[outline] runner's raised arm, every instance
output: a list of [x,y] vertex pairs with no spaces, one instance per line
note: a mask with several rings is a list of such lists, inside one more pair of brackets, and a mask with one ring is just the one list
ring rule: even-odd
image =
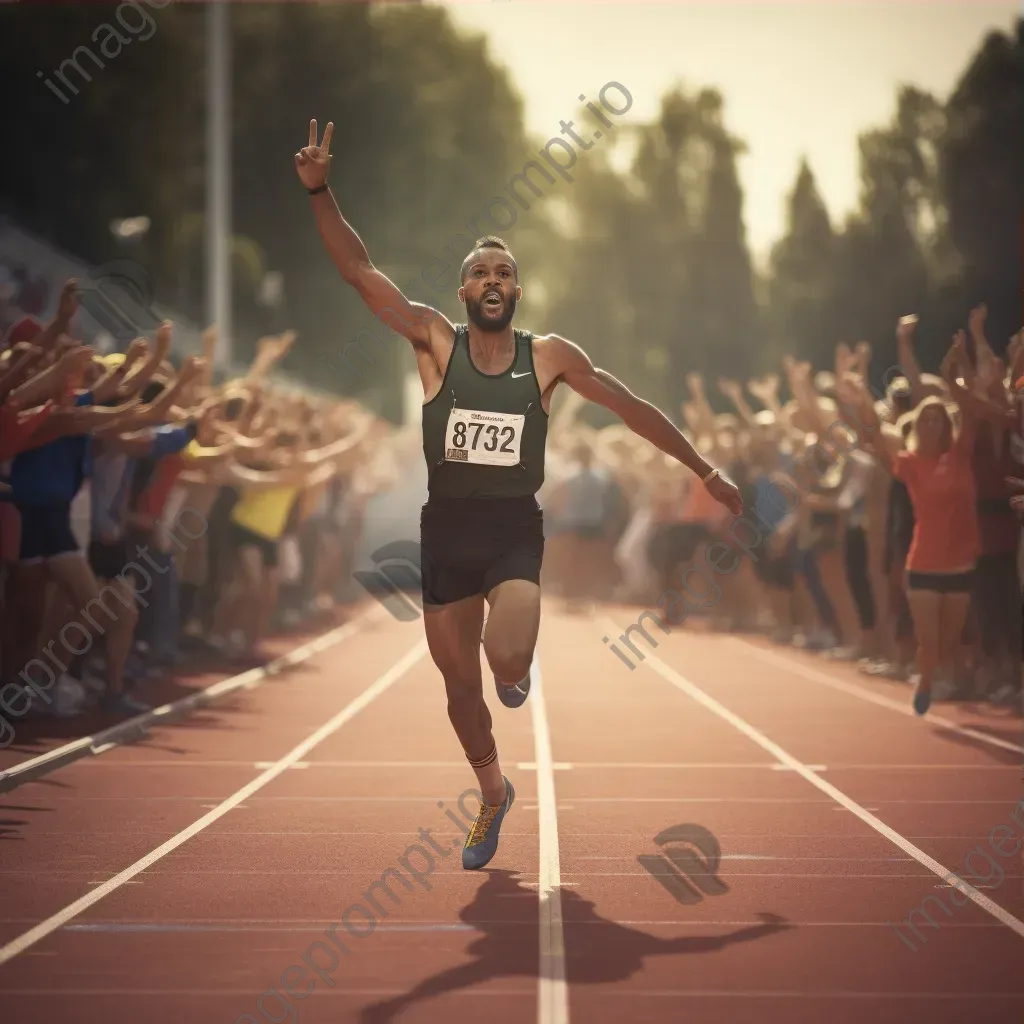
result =
[[384,324],[416,345],[429,346],[431,328],[436,325],[448,341],[454,336],[454,329],[444,316],[431,307],[409,301],[395,283],[373,266],[362,240],[342,215],[326,183],[331,163],[330,143],[333,132],[333,121],[327,124],[321,143],[317,144],[317,123],[311,119],[308,145],[295,154],[296,169],[302,183],[309,191],[318,229],[329,253],[343,279],[358,292],[366,305]]

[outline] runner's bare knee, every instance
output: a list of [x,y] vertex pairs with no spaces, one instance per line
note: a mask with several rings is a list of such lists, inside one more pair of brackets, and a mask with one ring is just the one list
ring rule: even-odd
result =
[[506,682],[518,682],[528,675],[533,657],[533,650],[514,637],[492,638],[488,636],[485,646],[485,651],[490,667],[499,680]]

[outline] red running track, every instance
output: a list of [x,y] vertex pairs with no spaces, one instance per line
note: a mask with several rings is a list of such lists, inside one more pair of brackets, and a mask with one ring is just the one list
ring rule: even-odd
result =
[[[447,720],[442,683],[425,650],[420,624],[399,624],[376,612],[334,646],[136,744],[112,747],[0,795],[0,1018],[13,1024],[230,1024],[247,1020],[312,1024],[422,1024],[484,1018],[490,1024],[826,1024],[1020,1024],[1024,1007],[1024,857],[1012,848],[1024,832],[1020,717],[987,708],[942,705],[924,722],[907,713],[908,688],[753,640],[685,631],[666,637],[631,671],[601,642],[636,621],[637,609],[605,608],[593,617],[570,618],[547,606],[538,653],[540,681],[523,709],[503,709],[486,683],[504,768],[518,790],[496,857],[483,873],[461,871],[459,798],[474,782]],[[722,855],[714,878],[666,888],[637,859],[660,855],[654,836],[675,825],[698,825],[715,835]],[[971,857],[970,891],[949,888],[941,877]],[[903,921],[928,896],[937,929],[916,917],[917,938]]]

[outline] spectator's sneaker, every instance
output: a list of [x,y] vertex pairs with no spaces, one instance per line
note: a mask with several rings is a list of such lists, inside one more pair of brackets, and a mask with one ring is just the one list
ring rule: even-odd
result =
[[106,691],[106,681],[102,676],[91,672],[85,672],[82,677],[81,682],[86,692],[96,697],[101,697]]
[[924,692],[919,688],[915,690],[913,701],[913,706],[916,713],[920,716],[924,716],[930,708],[932,697],[931,692]]
[[1005,707],[1021,706],[1022,697],[1021,690],[1012,684],[1007,683],[999,687],[987,695],[988,702],[996,706]]
[[853,662],[857,660],[857,649],[852,647],[836,647],[823,650],[822,655],[825,659],[830,660]]
[[511,782],[503,776],[506,787],[506,798],[502,804],[495,806],[483,804],[466,840],[462,855],[463,866],[465,870],[477,870],[488,864],[497,851],[500,829],[504,817],[514,802],[515,794]]
[[63,674],[58,681],[51,694],[53,702],[51,712],[55,717],[62,718],[75,717],[82,713],[88,703],[88,693],[81,683],[69,675]]
[[503,705],[509,708],[520,708],[528,698],[532,680],[532,664],[530,671],[524,678],[514,685],[507,685],[495,678],[495,686],[499,699]]
[[957,697],[959,692],[950,674],[944,673],[940,674],[936,673],[933,683],[932,690],[932,698],[937,701],[950,701]]
[[863,674],[871,676],[885,676],[891,678],[896,678],[900,667],[884,659],[870,659],[864,662],[858,664],[858,670]]
[[126,694],[109,694],[100,701],[100,709],[102,713],[106,714],[132,716],[144,714],[152,710],[151,706],[131,698]]
[[831,651],[837,648],[838,640],[834,633],[831,630],[824,629],[813,632],[807,639],[806,646],[807,650],[819,652]]
[[126,664],[122,674],[125,681],[135,683],[151,681],[162,677],[162,672],[155,664],[145,663],[138,659],[130,658]]
[[154,652],[151,663],[154,668],[158,670],[173,672],[182,668],[187,664],[187,657],[180,651],[176,649],[171,649],[163,651]]

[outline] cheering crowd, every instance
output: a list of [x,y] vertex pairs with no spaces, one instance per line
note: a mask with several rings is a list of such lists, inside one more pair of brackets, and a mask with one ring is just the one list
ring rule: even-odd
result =
[[[666,593],[686,603],[686,619],[719,630],[756,632],[912,685],[914,706],[923,715],[933,700],[972,699],[1021,708],[1022,574],[1019,560],[1024,446],[1019,388],[1024,387],[1024,334],[1016,335],[1002,360],[985,337],[985,307],[978,307],[954,341],[937,375],[921,371],[915,350],[915,317],[904,317],[897,329],[899,368],[880,395],[869,390],[870,347],[839,345],[829,372],[787,357],[783,367],[790,398],[782,402],[779,375],[718,386],[736,412],[715,414],[700,376],[690,374],[682,417],[691,442],[740,486],[750,517],[738,524],[683,468],[620,426],[595,431],[577,420],[581,401],[573,394],[551,415],[546,483],[540,494],[546,521],[545,587],[575,612],[600,599],[642,604],[671,624]],[[69,281],[48,324],[22,315],[7,330],[0,348],[0,691],[8,715],[77,715],[92,707],[121,718],[148,710],[145,683],[203,656],[229,668],[265,662],[264,641],[273,631],[330,613],[344,599],[369,497],[393,486],[420,443],[350,400],[315,399],[273,387],[267,378],[295,341],[293,334],[262,339],[246,374],[214,385],[215,329],[203,335],[204,354],[173,363],[173,326],[103,357],[74,339],[75,286]],[[713,589],[700,569],[724,543],[743,557]]]
[[213,385],[214,328],[205,332],[203,356],[189,356],[174,366],[172,324],[162,324],[151,342],[138,338],[124,352],[101,356],[74,339],[75,282],[67,282],[50,323],[23,315],[7,329],[0,352],[0,682],[5,714],[74,716],[92,707],[119,718],[146,711],[145,682],[176,671],[196,655],[236,667],[265,662],[264,640],[274,630],[329,614],[339,600],[368,497],[397,480],[396,454],[404,445],[401,433],[353,401],[312,399],[271,386],[267,376],[295,341],[293,334],[261,339],[253,363],[242,377]]
[[[709,629],[767,633],[777,641],[857,664],[862,672],[911,683],[915,710],[924,715],[933,700],[979,700],[1021,709],[1022,617],[1021,518],[1024,464],[1024,331],[1012,338],[1004,359],[996,356],[985,334],[986,309],[971,310],[967,331],[958,332],[937,374],[922,372],[915,349],[916,317],[903,317],[897,329],[899,368],[886,374],[885,393],[873,393],[869,384],[870,346],[837,346],[834,367],[815,374],[810,364],[787,357],[783,367],[790,398],[782,402],[779,374],[741,384],[723,379],[718,386],[736,412],[715,414],[698,375],[688,377],[690,399],[681,410],[692,444],[742,488],[747,522],[732,522],[689,474],[617,425],[596,431],[574,422],[575,408],[566,409],[552,440],[544,498],[547,526],[546,584],[574,610],[597,598],[641,603],[667,624],[703,617]],[[727,575],[716,579],[705,567],[725,559]],[[723,545],[740,557],[734,567]]]

